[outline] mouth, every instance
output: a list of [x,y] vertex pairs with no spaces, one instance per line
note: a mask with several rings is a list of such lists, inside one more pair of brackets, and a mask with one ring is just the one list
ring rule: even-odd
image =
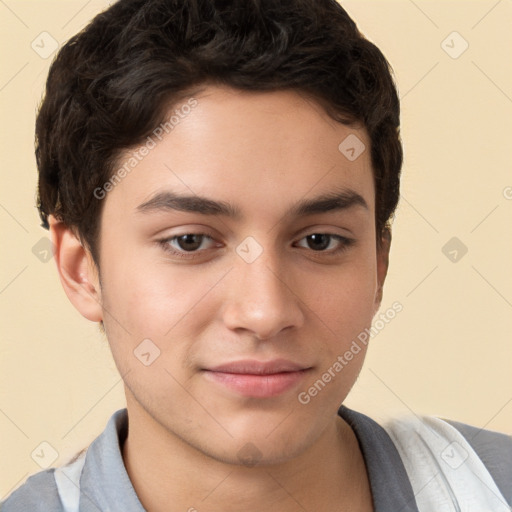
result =
[[281,359],[264,362],[249,360],[231,362],[203,370],[206,379],[242,396],[257,398],[268,398],[280,395],[297,386],[305,377],[312,367]]

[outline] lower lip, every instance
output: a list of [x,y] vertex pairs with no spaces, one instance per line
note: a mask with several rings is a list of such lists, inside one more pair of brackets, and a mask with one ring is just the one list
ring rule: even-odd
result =
[[286,392],[299,384],[304,378],[308,370],[302,370],[300,371],[261,375],[228,373],[213,371],[205,371],[205,376],[210,380],[219,383],[227,388],[247,397],[260,398],[265,398],[277,396]]

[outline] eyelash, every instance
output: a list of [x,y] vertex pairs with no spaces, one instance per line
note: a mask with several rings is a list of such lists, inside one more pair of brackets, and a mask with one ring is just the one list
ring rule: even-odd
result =
[[[180,251],[173,249],[169,242],[175,241],[179,238],[188,235],[201,236],[214,241],[214,239],[209,233],[195,233],[191,232],[177,235],[163,239],[157,241],[164,251],[172,256],[188,260],[192,260],[202,255],[207,249],[192,251]],[[312,249],[308,249],[311,253],[326,256],[336,256],[345,251],[355,243],[355,239],[348,238],[337,234],[327,233],[315,232],[304,236],[298,241],[301,241],[312,235],[323,235],[327,236],[331,239],[337,240],[340,244],[338,248],[334,250],[325,251],[315,251]]]

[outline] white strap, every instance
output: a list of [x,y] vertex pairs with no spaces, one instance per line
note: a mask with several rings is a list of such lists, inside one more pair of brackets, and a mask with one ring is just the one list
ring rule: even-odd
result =
[[80,478],[85,461],[86,451],[83,451],[76,460],[62,467],[55,469],[54,476],[56,483],[59,496],[63,505],[63,512],[79,512],[80,486]]
[[408,417],[396,419],[383,426],[393,440],[402,459],[413,488],[419,512],[510,512],[511,509],[485,466],[471,446],[457,429],[448,423],[437,418],[425,416],[420,418],[416,417]]

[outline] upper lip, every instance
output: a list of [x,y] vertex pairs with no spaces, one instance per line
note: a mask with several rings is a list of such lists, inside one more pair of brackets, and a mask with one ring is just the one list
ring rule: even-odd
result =
[[207,368],[208,371],[228,373],[245,374],[264,375],[288,372],[294,372],[309,369],[310,367],[283,359],[276,359],[268,361],[246,360],[242,360],[225,363],[214,367]]

